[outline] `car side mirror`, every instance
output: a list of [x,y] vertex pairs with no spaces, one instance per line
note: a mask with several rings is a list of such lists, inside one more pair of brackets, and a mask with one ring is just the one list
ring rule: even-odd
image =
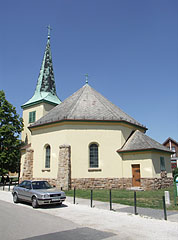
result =
[[27,186],[26,189],[31,190],[33,188],[31,186]]
[[56,185],[53,185],[53,187],[56,187]]

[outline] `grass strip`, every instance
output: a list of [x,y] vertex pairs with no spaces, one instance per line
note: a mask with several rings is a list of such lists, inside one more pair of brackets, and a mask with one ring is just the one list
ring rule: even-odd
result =
[[[162,209],[163,207],[162,196],[164,196],[164,191],[169,191],[170,195],[171,204],[169,207],[167,206],[168,211],[169,210],[174,210],[178,211],[178,206],[174,206],[174,194],[173,187],[169,187],[171,188],[157,190],[139,191],[137,191],[137,206],[140,207],[149,208]],[[112,192],[112,202],[121,204],[133,206],[134,204],[134,192],[130,190],[113,189]],[[107,189],[93,189],[93,200],[103,201],[104,202],[108,202],[109,204],[109,190]],[[76,198],[79,198],[90,199],[90,193],[91,193],[89,189],[88,190],[76,189]],[[73,197],[73,190],[68,190],[70,191],[65,191],[67,196],[69,196]],[[178,197],[177,199],[177,204],[178,202]]]

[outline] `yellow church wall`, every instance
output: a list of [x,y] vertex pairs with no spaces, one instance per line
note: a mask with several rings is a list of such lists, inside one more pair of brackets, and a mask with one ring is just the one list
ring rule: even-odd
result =
[[132,165],[135,164],[140,164],[140,172],[141,178],[152,178],[153,176],[152,162],[151,157],[151,153],[144,153],[134,152],[131,154],[122,154],[123,162],[123,174],[125,178],[132,178]]
[[[42,129],[33,130],[32,135],[32,147],[34,150],[34,170],[33,174],[35,178],[56,178],[58,169],[58,162],[59,146],[65,144],[71,145],[71,178],[103,178],[110,177],[117,178],[122,177],[122,160],[120,156],[116,151],[123,145],[125,141],[131,133],[132,129],[123,126],[117,125],[93,125],[88,124],[78,125],[77,124],[73,125],[64,125],[51,127]],[[97,143],[99,147],[99,166],[98,171],[93,171],[93,169],[89,169],[89,145],[92,143]],[[50,171],[45,170],[45,155],[44,148],[47,143],[51,146],[51,155],[52,153]]]
[[153,171],[154,177],[160,177],[160,157],[164,157],[166,170],[167,174],[167,177],[172,177],[171,165],[170,154],[169,154],[163,152],[160,152],[156,153],[152,153],[153,165]]
[[128,178],[132,177],[132,164],[140,164],[140,172],[141,178],[158,178],[162,177],[160,175],[161,170],[160,167],[160,157],[164,157],[165,161],[165,165],[167,173],[167,177],[172,177],[171,168],[170,158],[170,154],[169,154],[162,152],[153,152],[150,151],[146,152],[138,152],[128,153],[122,154],[123,162],[123,175]]
[[47,113],[53,108],[54,108],[54,105],[49,104],[45,103],[41,103],[34,106],[31,106],[27,108],[26,107],[23,111],[24,130],[23,129],[21,137],[22,141],[25,141],[26,135],[28,136],[28,143],[31,143],[31,134],[28,128],[29,125],[30,127],[29,118],[29,113],[35,111],[36,111],[36,121],[46,114]]
[[[33,165],[34,163],[33,176],[35,178],[57,178],[58,164],[59,146],[64,143],[66,142],[65,139],[65,135],[61,133],[63,132],[61,129],[60,133],[56,134],[55,133],[56,129],[55,128],[51,128],[51,132],[41,131],[36,131],[41,133],[35,134],[34,136],[32,133],[32,148],[34,151],[34,160]],[[50,145],[51,149],[51,153],[50,168],[45,168],[45,149],[46,145]]]

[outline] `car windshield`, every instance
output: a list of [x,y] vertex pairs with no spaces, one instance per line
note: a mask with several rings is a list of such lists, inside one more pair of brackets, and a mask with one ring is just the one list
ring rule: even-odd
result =
[[46,181],[35,181],[31,183],[33,184],[32,185],[33,189],[49,189],[53,187]]

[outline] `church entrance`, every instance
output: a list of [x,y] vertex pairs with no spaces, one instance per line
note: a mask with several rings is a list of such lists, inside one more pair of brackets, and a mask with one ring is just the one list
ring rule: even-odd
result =
[[132,186],[135,187],[140,187],[141,184],[140,179],[140,164],[136,164],[132,165]]

